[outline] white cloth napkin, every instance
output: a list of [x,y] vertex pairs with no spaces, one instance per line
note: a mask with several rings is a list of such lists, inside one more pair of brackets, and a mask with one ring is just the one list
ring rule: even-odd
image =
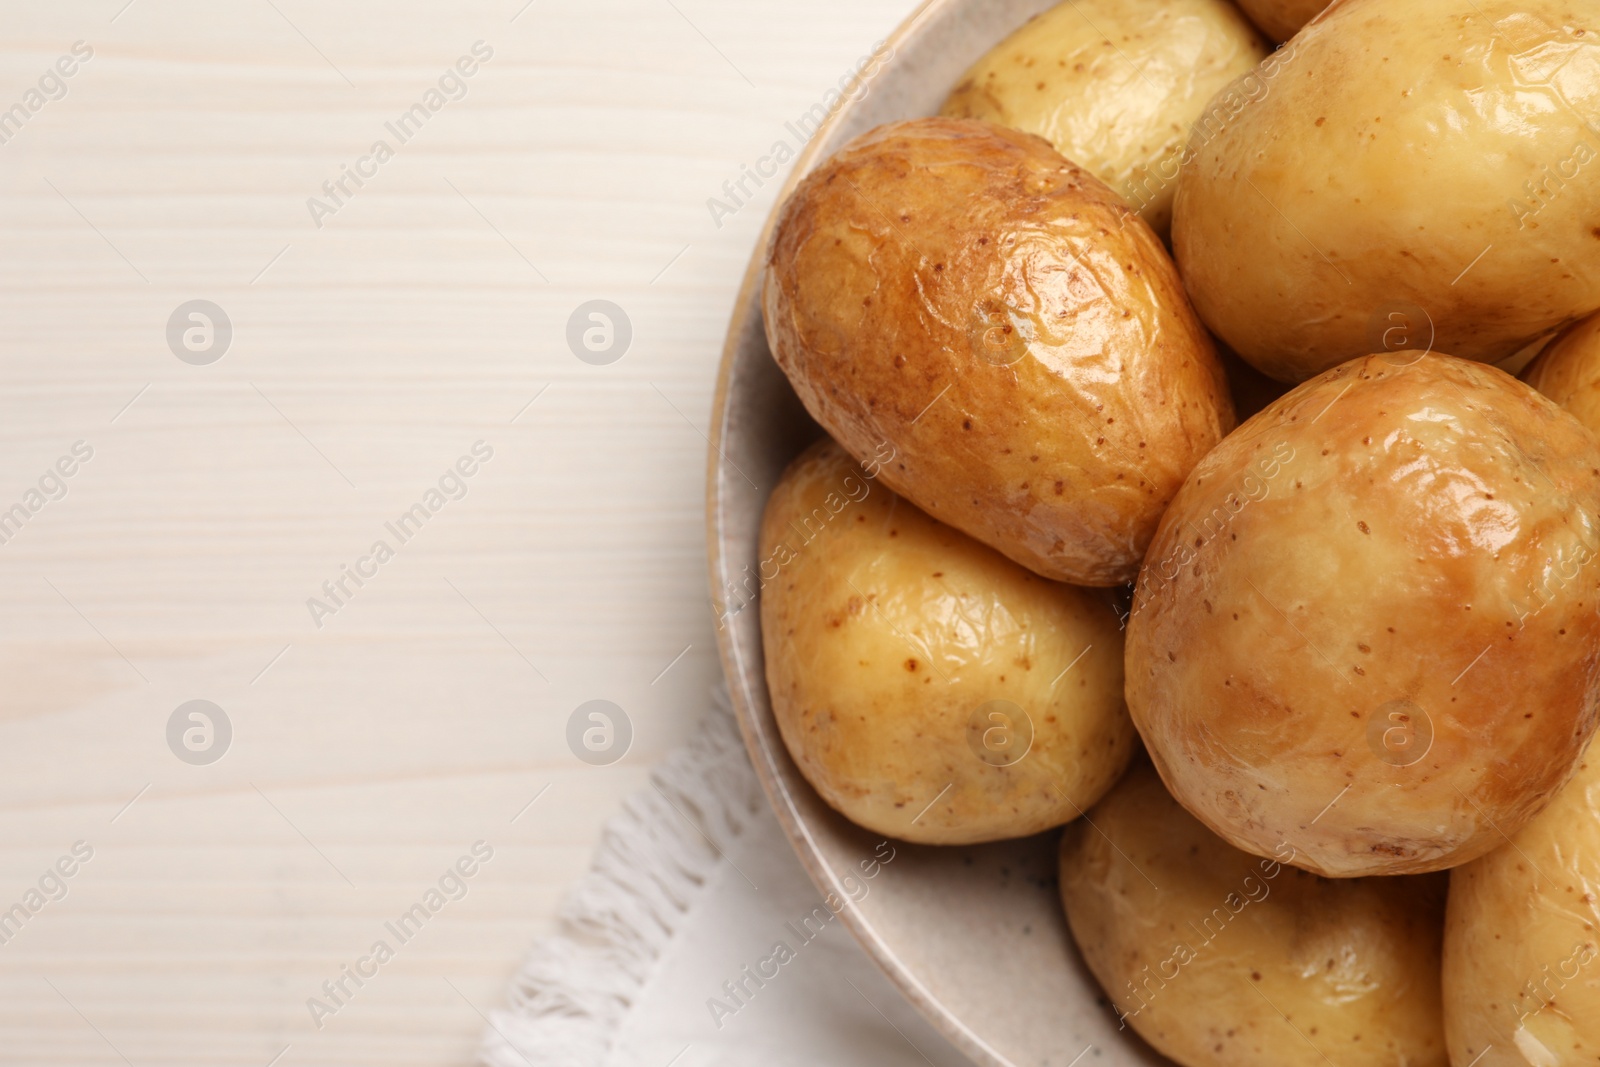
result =
[[[564,902],[556,933],[534,945],[508,995],[509,1007],[494,1014],[483,1044],[482,1061],[492,1067],[814,1067],[820,1065],[891,1067],[961,1067],[968,1062],[917,1015],[863,953],[837,919],[807,941],[797,936],[798,920],[822,904],[763,798],[722,693],[692,741],[665,761],[606,829],[591,870]],[[751,977],[760,962],[792,954],[772,978]]]

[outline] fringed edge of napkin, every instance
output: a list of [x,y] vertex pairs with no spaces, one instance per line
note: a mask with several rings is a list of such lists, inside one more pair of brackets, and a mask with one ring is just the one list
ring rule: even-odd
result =
[[723,862],[721,850],[741,834],[764,802],[731,711],[724,686],[713,691],[713,709],[689,740],[651,773],[649,786],[630,797],[604,830],[590,870],[569,892],[558,913],[556,931],[535,943],[511,984],[508,1008],[494,1012],[480,1050],[480,1061],[490,1067],[601,1067],[635,998],[708,881]]

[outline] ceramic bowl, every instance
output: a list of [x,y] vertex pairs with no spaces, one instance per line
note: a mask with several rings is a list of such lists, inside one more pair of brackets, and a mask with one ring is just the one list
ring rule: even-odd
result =
[[[932,848],[897,844],[897,858],[870,883],[868,894],[841,912],[845,923],[876,963],[948,1039],[978,1064],[1022,1067],[1127,1067],[1168,1063],[1118,1024],[1112,1009],[1073,947],[1059,902],[1056,871],[1057,831],[1035,837],[979,847]],[[747,269],[728,333],[714,404],[707,487],[711,583],[720,650],[739,722],[758,774],[789,840],[820,891],[848,900],[845,883],[879,841],[829,809],[800,774],[780,740],[765,684],[757,602],[743,591],[756,585],[759,525],[768,494],[791,459],[820,434],[768,353],[759,303],[762,260],[774,220],[769,218]],[[1055,0],[929,0],[888,39],[894,53],[872,76],[865,93],[845,100],[808,143],[777,202],[816,164],[856,135],[885,122],[934,114],[960,75],[984,52]]]

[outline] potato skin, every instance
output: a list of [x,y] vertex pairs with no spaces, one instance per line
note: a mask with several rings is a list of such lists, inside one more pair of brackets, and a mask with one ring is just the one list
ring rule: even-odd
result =
[[1238,0],[1239,5],[1255,24],[1272,39],[1280,42],[1289,40],[1313,18],[1329,5],[1329,0]]
[[1446,1033],[1453,1063],[1486,1067],[1540,1067],[1597,1062],[1600,1058],[1600,911],[1600,761],[1591,754],[1549,807],[1501,848],[1452,872],[1444,948],[1443,979]]
[[1189,129],[1218,90],[1253,68],[1269,52],[1266,43],[1229,0],[1071,0],[1034,17],[972,66],[943,105],[943,116],[987,120],[1044,137],[1065,157],[1082,166],[1123,196],[1159,236],[1168,234],[1179,162]]
[[1287,839],[1301,851],[1296,864],[1331,877],[1426,872],[1465,863],[1497,846],[1535,815],[1566,780],[1595,727],[1600,688],[1600,456],[1595,437],[1547,399],[1495,368],[1447,357],[1400,353],[1351,361],[1294,390],[1252,419],[1199,465],[1165,517],[1140,577],[1126,640],[1130,711],[1163,778],[1183,805],[1237,847],[1265,856]]
[[[876,483],[835,444],[827,440],[797,458],[770,499],[762,526],[761,615],[768,687],[780,733],[801,771],[828,804],[862,827],[903,840],[931,844],[964,844],[1029,835],[1073,819],[1095,802],[1124,770],[1135,745],[1124,703],[1120,621],[1105,595],[1049,582],[929,517]],[[990,719],[992,701],[1009,701],[997,709],[1011,721]]]
[[1389,313],[1407,310],[1419,321],[1414,347],[1497,363],[1538,338],[1600,308],[1600,121],[1579,117],[1600,115],[1600,23],[1592,5],[1568,0],[1343,0],[1297,34],[1265,89],[1221,129],[1196,129],[1174,204],[1173,249],[1196,309],[1213,332],[1261,370],[1284,381],[1301,381],[1349,359],[1390,347],[1380,342]]
[[1575,324],[1554,340],[1524,372],[1523,380],[1571,413],[1591,431],[1600,433],[1600,313]]
[[928,119],[883,126],[852,142],[803,181],[780,211],[764,285],[765,322],[771,350],[810,413],[858,460],[889,444],[899,453],[883,481],[924,510],[1046,577],[1092,587],[1131,582],[1160,515],[1192,465],[1234,425],[1231,403],[1212,342],[1188,307],[1174,268],[1156,237],[1107,187],[1034,136],[971,120]]
[[1447,1067],[1441,1017],[1439,967],[1445,881],[1441,875],[1386,879],[1328,880],[1278,862],[1295,853],[1287,843],[1277,858],[1258,859],[1230,847],[1181,808],[1169,795],[1150,766],[1140,761],[1092,812],[1093,828],[1080,821],[1068,827],[1062,841],[1060,882],[1070,927],[1090,969],[1102,983],[1120,1018],[1162,1053],[1187,1067]]

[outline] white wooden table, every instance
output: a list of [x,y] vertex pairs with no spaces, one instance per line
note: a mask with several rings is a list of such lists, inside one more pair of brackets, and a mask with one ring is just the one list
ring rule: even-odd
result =
[[[714,368],[734,292],[776,181],[718,226],[707,206],[910,9],[911,0],[484,0],[315,3],[310,0],[4,0],[0,57],[0,135],[0,318],[0,513],[20,504],[0,546],[0,910],[0,938],[0,1064],[465,1064],[522,953],[585,864],[603,821],[698,718],[716,670],[703,561],[703,456]],[[615,766],[588,767],[569,751],[566,722],[579,703],[611,699],[633,723],[632,750]],[[631,346],[606,366],[580,361],[566,343],[568,316],[592,298],[616,302],[632,322]],[[196,698],[221,707],[233,734],[220,760],[191,765],[168,748],[168,719]],[[494,855],[403,945],[388,929],[480,840]],[[481,440],[494,453],[406,542],[386,530]],[[220,306],[233,332],[219,360],[216,334],[169,346],[168,317],[194,299]],[[347,965],[370,972],[317,1027],[307,1003]],[[427,94],[479,40],[493,56]],[[65,879],[46,874],[79,841],[93,854]],[[380,938],[396,949],[391,961],[360,964]],[[346,566],[369,576],[329,599]],[[380,539],[394,551],[381,565],[368,552]]]

